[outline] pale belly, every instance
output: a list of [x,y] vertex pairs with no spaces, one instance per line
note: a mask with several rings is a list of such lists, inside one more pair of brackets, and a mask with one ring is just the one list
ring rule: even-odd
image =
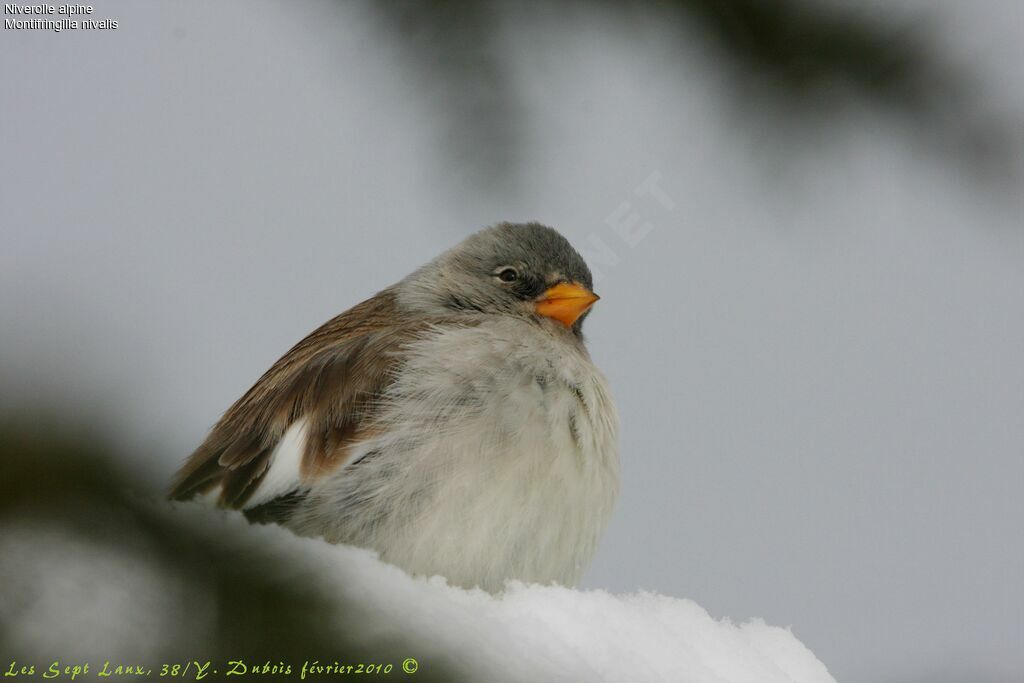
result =
[[[603,379],[584,355],[567,354],[550,339],[543,336],[524,346],[521,329],[460,330],[429,340],[434,346],[413,355],[412,367],[395,386],[387,429],[361,446],[352,463],[312,491],[303,512],[291,522],[297,531],[376,550],[383,559],[417,575],[444,575],[452,584],[498,591],[509,578],[526,582],[576,584],[591,558],[610,515],[618,487],[615,414]],[[432,359],[449,359],[442,367]]]

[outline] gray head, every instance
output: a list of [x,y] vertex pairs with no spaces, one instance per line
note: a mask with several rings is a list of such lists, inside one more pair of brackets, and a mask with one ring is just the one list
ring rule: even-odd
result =
[[583,259],[563,236],[554,229],[537,223],[519,224],[502,223],[476,233],[408,277],[398,285],[399,298],[404,304],[424,313],[470,312],[513,315],[536,320],[544,324],[556,321],[579,336],[582,321],[591,305],[597,298],[592,292],[592,274]]

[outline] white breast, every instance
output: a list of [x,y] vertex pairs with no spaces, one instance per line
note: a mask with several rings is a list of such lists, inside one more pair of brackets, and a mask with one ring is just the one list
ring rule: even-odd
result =
[[588,564],[609,517],[618,488],[616,416],[605,381],[581,347],[553,330],[513,320],[497,319],[479,326],[438,328],[416,344],[389,393],[380,434],[360,445],[350,464],[314,488],[305,509],[293,522],[299,531],[378,550],[382,558],[416,574],[444,574],[454,584],[500,590],[506,579],[574,585]]

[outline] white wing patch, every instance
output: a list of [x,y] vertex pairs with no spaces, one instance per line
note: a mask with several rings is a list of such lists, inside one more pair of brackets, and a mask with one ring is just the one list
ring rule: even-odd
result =
[[257,489],[246,503],[242,509],[252,508],[295,490],[301,486],[300,471],[302,457],[305,450],[307,434],[307,419],[301,418],[289,427],[272,453],[270,467]]

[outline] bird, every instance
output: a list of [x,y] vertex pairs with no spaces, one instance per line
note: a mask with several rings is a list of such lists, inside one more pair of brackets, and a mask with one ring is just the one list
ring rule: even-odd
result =
[[556,229],[537,223],[500,223],[476,232],[393,285],[323,324],[288,351],[225,413],[175,475],[169,494],[171,500],[206,499],[221,507],[239,510],[253,523],[277,523],[300,535],[374,550],[381,559],[416,576],[444,576],[451,585],[500,593],[510,581],[577,586],[610,519],[619,488],[618,419],[606,378],[590,359],[581,328],[598,296],[593,293],[592,275],[584,259]]

